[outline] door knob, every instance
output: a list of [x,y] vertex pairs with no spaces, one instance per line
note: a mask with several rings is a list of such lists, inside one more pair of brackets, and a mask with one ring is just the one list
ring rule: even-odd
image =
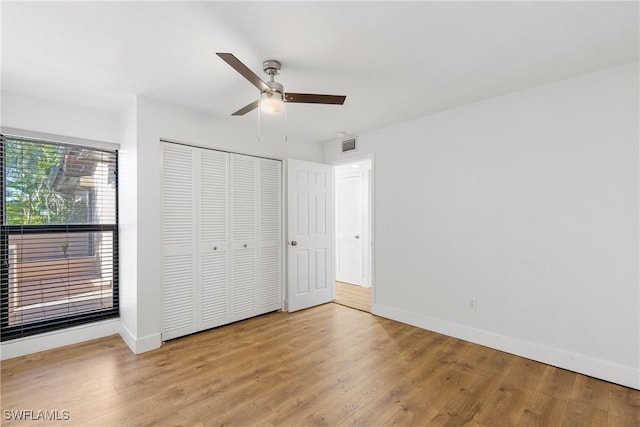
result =
[[297,241],[292,241],[291,244],[293,246],[297,246]]
[[247,244],[244,244],[243,247],[246,248],[247,248]]
[[354,239],[358,239],[361,237],[358,235],[353,236],[356,238]]

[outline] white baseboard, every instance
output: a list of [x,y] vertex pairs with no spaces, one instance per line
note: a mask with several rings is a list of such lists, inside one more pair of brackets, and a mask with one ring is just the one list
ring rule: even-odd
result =
[[122,323],[119,331],[120,335],[125,342],[134,354],[138,354],[160,348],[161,344],[161,335],[160,333],[148,335],[144,337],[138,338]]
[[40,334],[4,342],[0,344],[0,359],[5,360],[55,348],[113,335],[119,333],[120,329],[120,319],[116,318],[72,327],[64,329]]
[[572,371],[636,389],[640,389],[640,367],[626,366],[563,350],[471,327],[446,320],[431,317],[380,304],[373,304],[372,313],[376,315],[481,345]]

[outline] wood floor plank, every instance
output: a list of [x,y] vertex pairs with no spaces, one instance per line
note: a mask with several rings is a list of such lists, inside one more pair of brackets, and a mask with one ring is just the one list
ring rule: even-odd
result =
[[591,407],[593,407],[608,411],[609,407],[610,384],[604,381],[583,375],[577,375],[576,378],[571,395],[571,400],[583,403]]
[[611,427],[638,427],[639,423],[637,419],[635,420],[626,417],[622,417],[614,414],[608,411],[608,421],[609,421],[608,425]]
[[452,368],[463,372],[472,373],[478,375],[489,375],[495,377],[502,377],[506,376],[515,360],[512,356],[506,353],[485,347],[477,345],[470,348],[464,355],[463,360],[455,360],[452,364]]
[[[64,426],[253,426],[261,427],[315,425],[366,426],[394,425],[407,426],[431,425],[524,426],[599,425],[620,427],[640,425],[640,392],[379,317],[334,303],[294,313],[273,313],[163,343],[160,349],[134,356],[119,337],[114,336],[0,362],[2,411],[34,409],[68,411],[71,417]],[[50,425],[46,423],[2,419],[2,426]]]
[[563,426],[568,427],[581,427],[585,426],[600,427],[608,427],[608,414],[605,410],[572,400],[568,404],[565,413]]
[[[330,368],[324,374],[321,379],[311,382],[293,399],[282,402],[276,406],[267,418],[273,425],[280,425],[285,422],[298,422],[312,413],[315,408],[340,396],[357,384],[357,380],[375,368],[378,363],[382,363],[383,358],[372,358],[368,353],[369,348],[356,340],[351,340],[349,347],[339,351],[329,350],[327,354],[315,354],[315,358],[324,358],[332,361]],[[312,372],[316,370],[317,366],[309,366],[308,369]],[[300,375],[307,375],[304,371]]]
[[568,401],[571,397],[574,383],[576,379],[576,374],[562,369],[547,365],[535,391],[546,394],[557,399]]
[[370,376],[352,388],[348,390],[335,401],[329,401],[324,405],[314,408],[312,413],[302,420],[301,425],[310,426],[337,425],[345,420],[355,411],[365,406],[367,402],[380,392],[396,382],[397,378],[402,374],[402,367],[395,365],[386,365],[382,364],[380,368],[372,370]]
[[475,418],[479,423],[488,426],[493,426],[497,425],[506,426],[515,426],[517,425],[526,406],[533,392],[529,390],[501,385],[498,389],[493,392],[480,411]]
[[518,388],[526,390],[535,391],[538,384],[544,372],[547,365],[538,362],[523,358],[516,358],[512,366],[502,383],[502,386],[514,388]]
[[636,425],[640,425],[640,391],[635,390],[614,384],[610,384],[609,408],[609,412],[618,418],[636,423]]
[[385,425],[410,425],[409,422],[417,422],[419,419],[425,422],[432,420],[441,412],[445,405],[465,390],[470,388],[481,379],[473,375],[448,368],[443,368],[438,371],[437,375],[425,383],[422,391],[406,402],[402,406],[390,419],[386,421]]
[[429,425],[438,426],[464,425],[477,424],[474,420],[481,412],[485,407],[491,393],[497,386],[500,382],[500,378],[496,378],[488,376],[481,376],[470,374],[466,374],[473,378],[471,381],[465,382],[453,396],[437,414],[430,420]]
[[407,405],[407,402],[422,390],[422,384],[416,384],[414,379],[401,375],[400,379],[386,389],[371,398],[367,404],[357,410],[339,425],[342,426],[367,426],[378,425],[389,419],[401,409]]
[[542,393],[533,392],[533,393],[523,412],[517,425],[524,427],[536,427],[559,426],[563,423],[568,401],[557,399]]

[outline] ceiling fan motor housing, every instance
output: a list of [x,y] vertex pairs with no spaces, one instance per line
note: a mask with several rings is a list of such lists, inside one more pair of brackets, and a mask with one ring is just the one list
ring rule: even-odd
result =
[[275,60],[265,60],[263,63],[263,69],[265,73],[271,76],[279,74],[281,69],[281,64],[279,61]]

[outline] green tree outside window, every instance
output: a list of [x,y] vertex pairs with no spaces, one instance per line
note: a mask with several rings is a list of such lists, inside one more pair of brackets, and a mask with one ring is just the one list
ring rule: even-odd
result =
[[6,181],[6,216],[8,225],[79,224],[87,222],[88,208],[87,198],[77,193],[60,191],[54,187],[55,175],[62,170],[63,151],[58,145],[33,143],[27,144],[9,139],[5,141]]

